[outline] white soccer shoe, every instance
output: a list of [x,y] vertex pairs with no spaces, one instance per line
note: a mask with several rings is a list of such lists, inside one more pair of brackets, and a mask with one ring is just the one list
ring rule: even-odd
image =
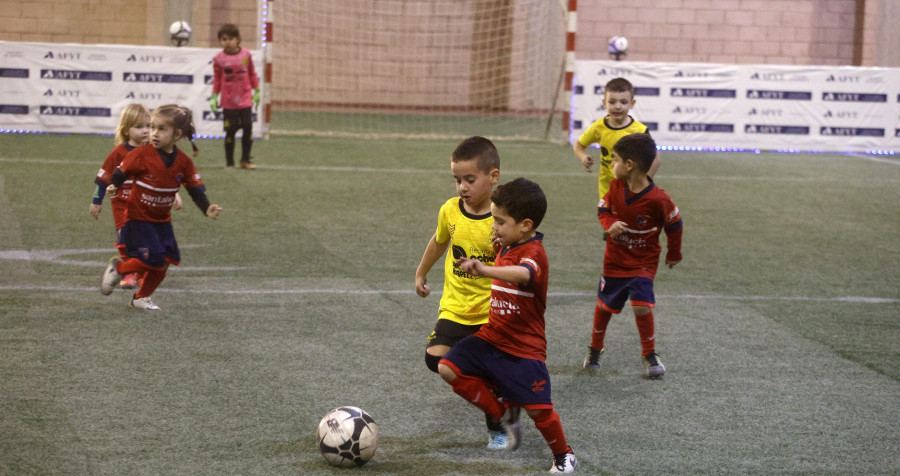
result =
[[571,447],[568,447],[566,452],[554,455],[554,462],[549,471],[551,473],[574,473],[575,469],[578,465],[578,462]]
[[106,295],[111,294],[121,280],[123,276],[117,272],[116,266],[121,260],[117,257],[112,257],[109,261],[101,280],[100,287],[101,294]]
[[520,412],[520,407],[508,407],[505,411],[500,421],[502,427],[506,435],[507,441],[506,449],[511,450],[516,450],[521,443],[522,435],[522,430],[519,418]]
[[148,310],[161,310],[161,308],[154,303],[149,296],[142,298],[132,298],[130,305],[132,307]]

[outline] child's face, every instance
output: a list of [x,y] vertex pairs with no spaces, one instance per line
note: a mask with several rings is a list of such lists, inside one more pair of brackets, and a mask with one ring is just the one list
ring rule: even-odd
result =
[[240,37],[231,36],[227,35],[222,35],[219,39],[221,46],[226,54],[233,54],[237,53],[240,49]]
[[627,178],[630,171],[628,163],[624,160],[614,151],[613,151],[611,155],[613,160],[611,166],[615,179],[623,180]]
[[635,103],[632,93],[625,91],[620,92],[607,90],[604,95],[603,104],[608,113],[616,122],[623,121],[627,116],[632,108],[634,107]]
[[528,219],[518,222],[503,208],[491,203],[491,213],[493,217],[493,223],[492,228],[494,232],[494,236],[501,246],[506,247],[522,242],[530,238],[532,229],[530,220]]
[[131,127],[127,130],[128,136],[128,143],[135,147],[147,144],[149,139],[151,127],[149,117],[145,117]]
[[155,115],[151,117],[150,128],[151,128],[150,141],[155,148],[168,152],[172,151],[176,142],[180,139],[182,134],[180,129],[175,129],[168,119],[161,116]]
[[491,193],[492,189],[499,179],[499,170],[493,169],[490,173],[486,173],[478,168],[478,159],[473,160],[455,161],[451,161],[451,171],[456,182],[456,188],[457,192],[465,204],[474,209],[478,209],[486,205]]

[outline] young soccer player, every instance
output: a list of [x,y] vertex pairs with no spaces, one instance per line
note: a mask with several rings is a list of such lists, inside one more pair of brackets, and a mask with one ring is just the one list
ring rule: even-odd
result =
[[[620,138],[632,133],[648,133],[648,127],[631,117],[629,113],[636,103],[634,96],[634,87],[629,81],[623,78],[615,78],[606,83],[603,104],[607,112],[605,117],[593,123],[579,138],[573,146],[574,154],[580,161],[587,172],[591,172],[591,168],[594,163],[594,159],[586,153],[586,149],[593,144],[600,144],[599,197],[601,200],[609,189],[610,183],[614,177],[611,167],[612,159],[610,154],[615,144]],[[659,166],[659,158],[657,153],[653,163],[647,174],[652,178],[655,174]]]
[[546,344],[544,316],[549,272],[548,260],[542,244],[543,235],[536,231],[546,213],[547,201],[540,187],[527,179],[519,178],[496,189],[491,195],[494,239],[502,248],[493,266],[487,266],[479,260],[466,257],[458,258],[460,269],[468,275],[492,278],[490,318],[476,333],[461,340],[452,347],[440,362],[439,373],[455,392],[496,420],[500,420],[509,440],[509,449],[516,450],[521,440],[521,427],[518,421],[519,408],[524,408],[549,446],[554,456],[550,473],[572,473],[578,464],[572,448],[568,445],[559,416],[553,407],[549,372],[546,366]]
[[258,106],[260,99],[259,81],[256,74],[250,51],[240,46],[241,40],[239,29],[234,24],[225,24],[218,30],[218,38],[223,51],[216,54],[213,60],[213,93],[210,100],[210,106],[213,112],[217,111],[221,105],[224,117],[226,168],[234,168],[235,137],[238,130],[242,130],[240,168],[252,170],[257,166],[251,162],[250,154],[253,142],[252,129],[252,107]]
[[659,240],[660,233],[665,230],[667,241],[666,265],[671,268],[681,261],[682,219],[679,210],[665,191],[658,187],[648,175],[656,153],[656,143],[646,134],[636,133],[620,138],[612,151],[612,169],[615,177],[608,192],[599,203],[598,212],[600,223],[608,232],[603,268],[594,315],[591,343],[583,365],[584,369],[598,369],[600,356],[603,352],[605,332],[613,314],[618,314],[630,298],[642,347],[642,358],[649,378],[661,377],[666,371],[655,349],[656,338],[653,309],[655,305],[653,285],[661,251]]
[[[497,149],[491,141],[483,137],[474,136],[463,140],[451,155],[450,169],[455,180],[458,196],[448,199],[440,209],[436,231],[429,241],[415,275],[415,286],[417,294],[425,299],[432,291],[427,283],[427,273],[446,252],[444,268],[444,286],[436,324],[427,341],[425,356],[426,367],[437,374],[439,361],[457,341],[475,332],[488,320],[491,279],[461,272],[457,260],[461,257],[470,257],[492,265],[497,253],[491,238],[493,219],[490,212],[490,195],[500,176],[500,159]],[[487,418],[489,436],[488,449],[504,449],[507,445],[506,435],[499,423]]]
[[[129,104],[122,109],[114,141],[116,146],[108,155],[95,178],[96,187],[90,209],[91,216],[98,219],[101,212],[103,199],[113,173],[120,164],[128,152],[147,143],[150,132],[150,112],[142,104]],[[118,241],[118,234],[126,220],[125,211],[128,197],[132,185],[132,181],[126,181],[121,187],[118,194],[110,199],[111,208]],[[133,289],[137,281],[136,273],[129,273],[124,276],[118,286],[123,289]],[[124,246],[116,243],[116,247],[122,259],[126,258]]]
[[128,154],[112,175],[107,193],[115,197],[119,188],[130,178],[133,183],[127,202],[127,220],[120,231],[120,242],[125,248],[128,259],[111,258],[101,280],[101,294],[109,295],[123,274],[145,271],[146,275],[140,287],[131,299],[130,306],[150,310],[160,310],[150,297],[165,277],[169,264],[180,265],[180,254],[171,223],[171,207],[180,186],[184,185],[196,205],[210,218],[217,218],[222,209],[207,199],[204,185],[191,159],[176,147],[177,141],[185,137],[192,141],[195,132],[191,111],[184,107],[169,103],[154,110],[150,120],[150,144],[137,148]]

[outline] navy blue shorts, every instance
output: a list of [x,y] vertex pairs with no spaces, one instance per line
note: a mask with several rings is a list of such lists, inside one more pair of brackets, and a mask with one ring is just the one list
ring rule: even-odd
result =
[[119,244],[125,246],[126,254],[131,257],[136,257],[149,266],[161,269],[167,263],[178,265],[180,261],[180,252],[174,234],[171,222],[160,223],[135,220],[129,220],[119,231]]
[[605,310],[614,314],[620,313],[629,298],[633,306],[643,306],[655,308],[655,297],[653,289],[653,280],[645,277],[633,277],[625,278],[607,277],[603,276],[601,279],[598,291],[598,301]]
[[502,351],[480,338],[473,336],[468,336],[456,343],[444,357],[442,363],[452,368],[456,373],[484,379],[492,386],[497,396],[502,397],[505,402],[529,409],[552,408],[550,375],[544,361],[517,357]]

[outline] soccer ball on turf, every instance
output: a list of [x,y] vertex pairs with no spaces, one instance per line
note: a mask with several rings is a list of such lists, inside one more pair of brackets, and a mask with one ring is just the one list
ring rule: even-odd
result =
[[185,21],[177,21],[170,24],[169,31],[171,40],[174,45],[179,47],[189,42],[191,36],[192,30],[189,24]]
[[628,41],[626,37],[622,36],[614,36],[609,39],[608,48],[609,54],[616,57],[617,59],[621,56],[627,54],[628,45]]
[[323,417],[317,428],[316,439],[320,452],[328,463],[335,466],[346,467],[360,466],[371,460],[377,450],[378,428],[372,417],[361,408],[350,406],[342,406],[332,410]]

